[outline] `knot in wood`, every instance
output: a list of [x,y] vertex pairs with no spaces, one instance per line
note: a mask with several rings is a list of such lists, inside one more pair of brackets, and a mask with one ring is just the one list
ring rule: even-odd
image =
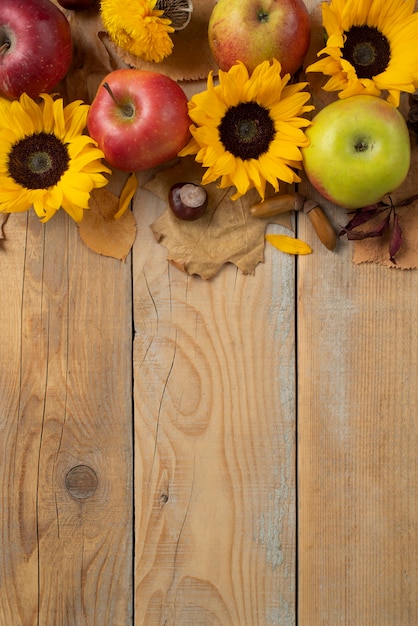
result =
[[81,499],[85,499],[92,496],[96,491],[98,484],[98,478],[96,472],[91,467],[84,465],[79,465],[72,468],[66,475],[65,484],[68,491],[74,498]]

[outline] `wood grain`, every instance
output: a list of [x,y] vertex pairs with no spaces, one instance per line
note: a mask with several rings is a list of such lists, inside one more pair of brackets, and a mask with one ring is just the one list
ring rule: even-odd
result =
[[[12,215],[4,227],[5,239],[0,239],[2,322],[0,336],[0,626],[317,626],[415,626],[418,622],[418,509],[417,448],[418,376],[417,273],[351,263],[351,243],[340,242],[335,253],[328,252],[316,238],[308,218],[298,215],[297,234],[314,247],[313,255],[295,260],[267,246],[265,263],[250,277],[229,266],[210,282],[186,275],[166,262],[166,250],[155,242],[149,225],[165,208],[150,192],[140,190],[133,205],[139,234],[126,264],[91,253],[80,241],[75,224],[61,212],[43,226],[33,213]],[[327,206],[337,228],[345,219],[340,210]],[[94,58],[88,90],[98,79]],[[319,6],[316,0],[305,0],[310,9]],[[188,94],[200,88],[188,84]]]
[[266,261],[253,276],[244,276],[231,265],[210,281],[188,276],[165,262],[166,250],[155,243],[149,225],[165,206],[148,192],[142,192],[134,205],[142,237],[133,254],[135,340],[134,344],[136,561],[135,566],[135,624],[150,626],[162,624],[218,624],[223,626],[243,624],[295,624],[295,527],[294,422],[295,416],[294,309],[294,259],[268,249]]
[[[348,626],[408,626],[418,623],[417,515],[418,509],[418,488],[416,450],[418,429],[416,424],[418,363],[417,298],[418,277],[416,273],[366,264],[352,264],[352,243],[340,241],[335,253],[330,253],[318,241],[306,216],[299,215],[298,236],[316,245],[312,257],[298,260],[298,310],[297,314],[298,358],[298,623],[302,626],[343,625]],[[322,201],[337,230],[347,221],[345,212]],[[308,7],[314,7],[314,2],[306,2]]]
[[[416,592],[418,587],[417,546],[418,481],[417,476],[418,344],[417,309],[418,277],[417,273],[368,265],[354,265],[351,260],[352,244],[342,241],[334,255],[317,244],[311,259],[300,259],[298,266],[298,380],[299,624],[303,626],[343,624],[347,626],[396,625],[407,626],[418,623]],[[314,242],[314,235],[307,220],[300,216],[300,236]],[[342,223],[344,212],[336,209],[333,214],[334,224]]]
[[131,313],[130,266],[94,255],[81,243],[74,223],[64,214],[59,214],[47,225],[42,225],[33,213],[12,215],[5,226],[5,239],[2,243],[2,267],[0,285],[3,319],[0,346],[1,509],[0,622],[2,626],[111,624],[126,624],[130,615],[132,526],[131,353]]

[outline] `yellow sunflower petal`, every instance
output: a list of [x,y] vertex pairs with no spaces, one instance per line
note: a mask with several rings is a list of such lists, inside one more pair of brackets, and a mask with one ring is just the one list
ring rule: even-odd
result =
[[33,202],[33,208],[35,212],[42,222],[46,222],[53,217],[57,211],[60,207],[60,205],[57,205],[54,201],[54,194],[37,193],[39,194],[34,195]]
[[63,199],[62,207],[69,216],[76,222],[80,222],[83,217],[84,213],[84,209],[72,203],[71,200]]
[[306,255],[312,253],[312,248],[306,243],[302,240],[285,235],[279,234],[266,234],[265,239],[272,245],[279,250],[286,253],[296,255]]
[[219,85],[215,87],[215,91],[219,92],[221,100],[224,102],[227,108],[237,105],[242,99],[245,84],[249,79],[249,74],[245,65],[240,60],[227,72],[220,70],[219,73]]
[[18,212],[22,212],[26,211],[30,209],[32,205],[29,194],[19,194],[14,190],[8,192],[5,196],[0,199],[0,212],[5,213]]
[[64,113],[64,109],[63,102],[61,98],[57,98],[53,103],[54,126],[53,131],[56,136],[61,139],[65,141],[66,131],[66,123]]
[[197,153],[199,149],[199,145],[197,141],[196,141],[194,137],[192,137],[183,149],[179,151],[178,156],[183,157],[193,155]]
[[54,129],[54,101],[52,97],[48,94],[41,94],[42,102],[41,108],[43,116],[42,128],[44,132],[49,133],[53,133]]
[[10,105],[10,108],[2,114],[2,121],[5,126],[13,130],[17,138],[20,139],[26,136],[30,132],[40,132],[36,129],[38,128],[37,119],[34,123],[25,105],[26,101],[29,97],[23,92],[19,100],[13,100]]
[[63,195],[62,188],[56,184],[54,187],[49,188],[47,193],[40,197],[39,200],[35,200],[33,206],[35,211],[43,223],[50,220],[61,207],[63,199]]
[[114,219],[118,219],[124,214],[128,207],[130,202],[135,194],[137,190],[138,186],[138,180],[135,173],[131,173],[126,182],[123,188],[119,198],[119,206],[118,211],[114,214]]
[[64,141],[70,141],[75,137],[80,136],[86,126],[86,122],[89,108],[89,105],[85,104],[81,100],[76,100],[67,105],[64,109],[64,115],[66,130]]
[[69,204],[76,206],[82,209],[87,209],[89,205],[90,191],[85,189],[84,190],[77,187],[71,186],[70,182],[62,185],[63,197],[62,203],[63,207]]

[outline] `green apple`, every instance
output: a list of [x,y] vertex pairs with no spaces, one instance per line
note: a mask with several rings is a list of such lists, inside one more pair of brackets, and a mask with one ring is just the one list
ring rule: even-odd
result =
[[281,62],[283,75],[287,73],[294,74],[302,64],[309,46],[311,30],[309,14],[303,0],[218,0],[211,13],[208,28],[208,37],[211,53],[219,68],[226,71],[240,59],[251,73],[259,63],[275,58]]
[[308,179],[321,195],[335,204],[350,209],[361,208],[378,202],[382,197],[398,188],[406,178],[410,166],[411,154],[410,138],[406,122],[401,113],[392,105],[380,98],[368,95],[357,95],[335,101],[328,105],[318,112],[305,132],[310,142],[309,146],[302,149],[303,165]]

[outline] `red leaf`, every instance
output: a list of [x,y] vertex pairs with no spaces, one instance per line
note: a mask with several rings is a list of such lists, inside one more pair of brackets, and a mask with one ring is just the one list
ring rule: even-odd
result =
[[361,240],[367,238],[383,236],[382,235],[389,226],[390,224],[390,211],[388,214],[373,230],[369,231],[356,231],[350,230],[346,232],[348,240]]
[[354,215],[347,224],[341,231],[338,235],[341,236],[366,223],[371,220],[384,211],[389,207],[377,204],[366,208],[357,210]]
[[393,228],[389,245],[390,260],[394,263],[396,263],[395,258],[394,258],[397,253],[401,247],[403,240],[402,231],[399,220],[399,216],[395,212],[394,217],[394,221]]

